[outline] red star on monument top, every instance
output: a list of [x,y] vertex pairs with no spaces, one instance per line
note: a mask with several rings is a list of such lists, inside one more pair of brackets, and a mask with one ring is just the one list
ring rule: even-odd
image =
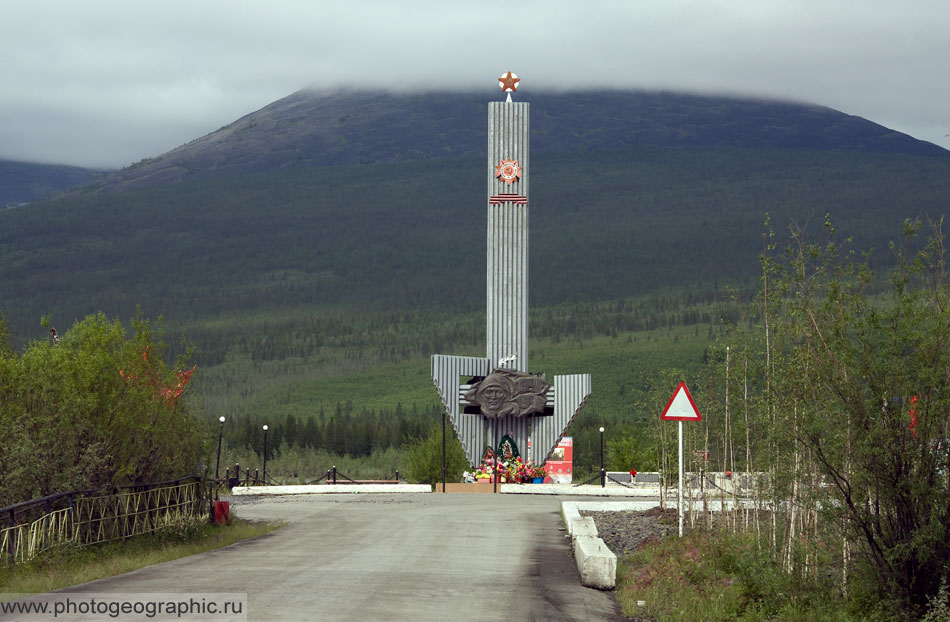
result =
[[520,80],[517,75],[508,70],[507,75],[499,76],[499,85],[503,92],[517,92],[517,84]]

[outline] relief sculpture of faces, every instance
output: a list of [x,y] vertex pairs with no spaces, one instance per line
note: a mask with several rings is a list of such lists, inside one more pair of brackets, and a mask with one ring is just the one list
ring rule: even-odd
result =
[[497,369],[467,390],[465,398],[470,404],[478,405],[483,416],[490,418],[498,418],[510,415],[523,416],[541,412],[544,408],[547,390],[551,386],[543,378],[522,372],[502,369]]
[[481,413],[485,416],[491,418],[497,418],[512,414],[516,405],[512,404],[511,400],[514,387],[511,381],[503,375],[498,373],[492,373],[479,383],[475,389],[474,396],[475,400],[480,406]]
[[486,388],[482,393],[482,399],[484,400],[482,404],[483,409],[494,412],[500,411],[507,397],[509,397],[501,386],[493,385]]

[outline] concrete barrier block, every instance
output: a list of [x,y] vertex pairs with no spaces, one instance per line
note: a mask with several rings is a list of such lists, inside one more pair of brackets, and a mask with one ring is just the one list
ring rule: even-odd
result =
[[588,536],[579,536],[574,539],[574,554],[582,585],[598,589],[610,590],[615,587],[616,579],[617,557],[604,543],[600,538]]
[[562,502],[561,506],[562,508],[562,515],[565,523],[565,527],[569,535],[573,535],[572,531],[573,527],[572,523],[575,519],[579,519],[580,517],[576,502]]
[[598,534],[595,522],[593,518],[588,516],[582,517],[578,516],[572,520],[571,525],[570,532],[573,538],[584,537],[592,537],[596,538]]

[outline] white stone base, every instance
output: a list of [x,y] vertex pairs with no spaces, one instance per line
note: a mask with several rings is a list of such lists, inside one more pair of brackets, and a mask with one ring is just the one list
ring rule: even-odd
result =
[[311,494],[359,494],[382,493],[432,493],[432,486],[427,484],[338,484],[334,485],[298,485],[235,487],[231,490],[231,494],[237,496],[262,495],[288,495]]
[[567,495],[607,497],[659,497],[659,486],[647,486],[632,488],[617,485],[604,487],[597,485],[587,485],[579,486],[560,484],[500,484],[500,493],[517,494]]

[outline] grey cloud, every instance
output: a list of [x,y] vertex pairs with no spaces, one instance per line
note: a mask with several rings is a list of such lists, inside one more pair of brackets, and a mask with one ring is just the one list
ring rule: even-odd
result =
[[267,3],[225,1],[138,3],[96,0],[81,3],[14,0],[0,3],[0,57],[5,75],[0,84],[0,156],[77,164],[122,166],[144,157],[157,155],[307,85],[413,89],[485,87],[507,68],[520,74],[526,99],[531,89],[658,88],[782,98],[825,104],[950,148],[950,117],[945,108],[950,91],[940,66],[950,53],[945,31],[950,5],[930,0],[910,4],[868,0],[834,0],[823,2],[741,0],[725,1],[678,0],[606,1],[594,3],[538,1],[449,3],[432,1],[317,3],[302,0]]

